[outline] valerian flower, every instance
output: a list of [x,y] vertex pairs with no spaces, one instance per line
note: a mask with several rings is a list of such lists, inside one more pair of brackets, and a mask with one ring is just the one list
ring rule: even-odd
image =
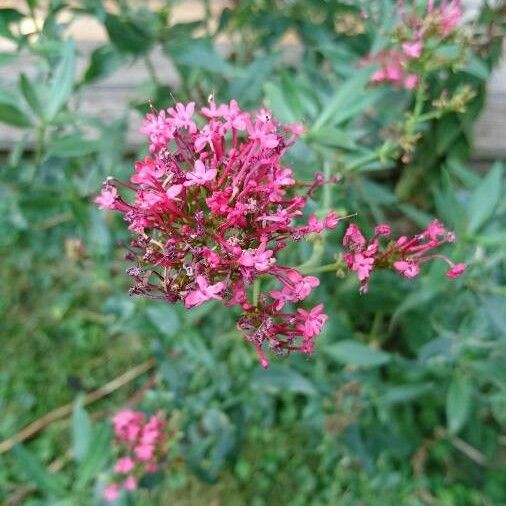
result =
[[104,488],[104,499],[109,502],[117,501],[122,490],[132,491],[137,489],[139,480],[146,474],[156,472],[167,453],[167,444],[166,423],[161,413],[149,416],[142,412],[128,409],[117,412],[112,421],[115,436],[114,445],[118,457],[113,468],[114,474],[113,481]]
[[[101,193],[95,200],[99,207],[120,211],[135,236],[129,247],[128,258],[136,263],[128,272],[135,281],[129,293],[173,302],[182,301],[188,309],[217,299],[227,306],[238,305],[245,311],[237,323],[245,338],[254,346],[263,366],[268,364],[263,348],[282,354],[297,351],[311,353],[314,339],[320,332],[326,319],[318,305],[318,314],[306,312],[287,311],[285,306],[302,302],[320,282],[316,277],[300,275],[296,269],[281,265],[277,255],[290,241],[335,228],[340,219],[333,210],[320,219],[311,215],[305,224],[302,217],[305,203],[315,189],[326,182],[320,173],[310,182],[296,182],[292,170],[281,162],[286,151],[304,130],[300,124],[281,125],[264,108],[255,115],[242,111],[234,99],[228,104],[217,104],[211,96],[208,106],[202,108],[198,120],[194,103],[176,104],[174,108],[148,114],[141,129],[148,137],[151,156],[135,163],[135,171],[128,183],[108,178]],[[248,290],[260,277],[272,279],[280,288],[273,289],[272,283],[264,282],[265,291],[259,293],[256,300],[248,300]],[[304,189],[300,195],[295,193],[295,187]]]
[[368,242],[358,227],[354,224],[349,225],[343,239],[343,245],[346,251],[344,259],[349,269],[355,272],[361,284],[361,294],[367,291],[369,279],[373,271],[378,268],[389,268],[396,271],[406,278],[414,278],[420,274],[420,266],[427,261],[439,259],[447,263],[451,269],[446,274],[449,279],[454,279],[462,275],[466,268],[464,263],[455,264],[444,255],[431,252],[446,243],[451,243],[455,241],[455,234],[448,230],[439,221],[433,220],[423,232],[410,238],[403,236],[394,241],[390,241],[385,247],[380,247],[380,237],[388,237],[391,233],[390,225],[382,224],[377,226],[373,237]]

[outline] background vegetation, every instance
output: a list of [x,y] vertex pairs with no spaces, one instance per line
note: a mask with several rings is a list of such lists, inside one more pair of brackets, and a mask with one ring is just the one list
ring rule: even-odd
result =
[[[24,6],[0,9],[0,35],[12,48],[0,53],[0,65],[12,70],[0,87],[0,121],[20,131],[19,141],[7,147],[0,170],[0,325],[2,340],[0,384],[0,436],[9,442],[24,426],[67,402],[75,402],[71,416],[56,420],[23,444],[1,446],[0,467],[0,500],[8,504],[98,504],[111,460],[107,418],[117,408],[142,402],[144,409],[167,409],[180,432],[164,473],[150,478],[139,495],[122,498],[123,504],[452,505],[506,505],[505,453],[506,397],[505,208],[501,163],[479,172],[468,163],[472,148],[472,126],[484,103],[486,82],[501,53],[505,8],[485,5],[457,39],[437,49],[443,54],[464,53],[452,67],[426,71],[426,86],[421,94],[386,86],[370,87],[368,70],[357,65],[362,58],[389,45],[395,18],[393,2],[322,2],[315,0],[234,2],[216,18],[211,16],[212,2],[202,2],[206,14],[199,22],[172,23],[173,1],[151,7],[143,2],[87,0],[27,0]],[[127,140],[128,127],[137,128],[148,106],[167,107],[174,99],[204,102],[213,90],[218,100],[237,99],[244,108],[267,104],[281,120],[303,120],[309,130],[288,160],[302,179],[318,170],[340,176],[340,183],[313,202],[314,210],[359,211],[358,219],[366,228],[387,218],[400,231],[414,231],[437,216],[458,234],[452,256],[469,264],[467,275],[450,284],[437,264],[411,283],[387,273],[373,277],[368,295],[359,296],[355,280],[326,274],[317,295],[331,317],[313,358],[275,360],[266,372],[234,328],[234,318],[211,304],[195,310],[128,297],[123,254],[117,243],[128,238],[124,223],[95,209],[91,202],[105,176],[127,177],[134,159],[144,156],[144,147],[133,153]],[[119,117],[82,111],[82,100],[96,84],[135,63],[145,66],[151,78],[141,83]],[[109,39],[89,54],[68,35],[74,22],[92,18],[103,26]],[[339,251],[335,235],[289,254],[301,260],[331,258]],[[464,84],[472,90],[464,109],[433,106],[443,92],[455,97]],[[144,371],[107,396],[100,388],[141,363]],[[177,84],[165,82],[157,65],[169,59],[178,77]],[[85,395],[98,390],[105,395],[84,410]],[[298,40],[295,50],[282,42],[289,36]],[[22,73],[18,70],[29,56],[31,63]]]

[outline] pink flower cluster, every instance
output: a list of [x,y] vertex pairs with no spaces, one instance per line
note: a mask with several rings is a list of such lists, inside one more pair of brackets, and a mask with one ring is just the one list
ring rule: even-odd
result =
[[463,13],[460,0],[443,0],[437,8],[434,4],[434,0],[429,0],[426,15],[420,16],[413,12],[406,12],[402,1],[398,1],[398,9],[402,22],[402,27],[409,34],[399,47],[385,50],[369,57],[363,62],[379,64],[380,68],[374,72],[370,79],[372,83],[388,83],[407,89],[415,89],[420,80],[416,67],[413,71],[413,66],[423,55],[425,47],[435,45],[428,42],[430,38],[436,37],[440,39],[450,36],[456,29],[462,17]]
[[376,226],[372,239],[367,240],[359,228],[354,224],[349,225],[343,238],[343,245],[346,251],[344,259],[348,267],[356,273],[361,285],[361,293],[367,292],[369,278],[375,268],[392,268],[407,278],[415,278],[420,272],[420,264],[435,259],[440,259],[446,262],[450,267],[446,274],[448,278],[453,279],[459,277],[465,270],[466,266],[462,263],[455,264],[444,255],[429,252],[444,244],[454,242],[455,236],[453,232],[448,232],[442,224],[435,220],[421,233],[410,238],[403,236],[394,241],[390,241],[385,247],[381,247],[380,238],[390,236],[391,232],[390,226],[385,224]]
[[[265,108],[254,115],[241,110],[236,101],[218,105],[211,96],[208,106],[201,108],[197,117],[194,102],[147,114],[141,131],[148,136],[151,156],[137,162],[129,183],[110,178],[105,182],[101,194],[94,200],[100,208],[120,211],[136,236],[131,242],[127,258],[136,262],[128,271],[134,282],[130,293],[174,302],[182,301],[188,309],[217,299],[227,306],[240,305],[244,312],[237,323],[247,340],[255,347],[262,365],[268,367],[265,348],[280,354],[296,351],[312,353],[315,337],[320,333],[327,318],[320,304],[310,310],[299,308],[291,312],[286,310],[286,305],[303,301],[320,282],[317,278],[300,274],[296,269],[280,264],[277,254],[290,240],[297,241],[309,235],[335,228],[339,219],[333,210],[320,219],[313,215],[305,221],[301,218],[306,201],[318,187],[326,182],[320,173],[310,183],[296,182],[291,169],[282,163],[282,156],[304,130],[300,124],[280,125]],[[268,286],[267,276],[278,285],[247,299],[252,284]],[[295,194],[295,188],[303,188],[302,194]],[[119,190],[132,196],[123,198]]]
[[115,442],[120,456],[117,460],[114,469],[116,479],[104,489],[104,498],[109,502],[114,502],[119,496],[122,490],[131,491],[136,490],[138,485],[138,479],[147,473],[157,472],[160,461],[166,453],[165,421],[159,413],[148,418],[143,412],[128,410],[121,410],[113,417],[113,426],[115,434]]

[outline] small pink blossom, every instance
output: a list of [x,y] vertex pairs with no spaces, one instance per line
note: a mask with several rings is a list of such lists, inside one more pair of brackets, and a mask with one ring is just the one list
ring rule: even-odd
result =
[[387,224],[380,224],[375,227],[374,231],[375,235],[388,236],[391,234],[391,227]]
[[329,316],[323,313],[323,304],[320,304],[309,311],[299,308],[297,311],[299,316],[297,316],[299,323],[298,327],[302,332],[305,338],[313,338],[320,334],[323,327]]
[[266,243],[263,241],[257,249],[251,249],[242,251],[241,255],[238,260],[239,265],[246,267],[254,267],[258,271],[263,272],[268,270],[271,265],[276,261],[272,258],[273,254],[273,250],[266,250]]
[[209,285],[205,277],[199,274],[196,278],[196,282],[199,288],[189,292],[185,299],[185,306],[188,308],[197,306],[211,299],[221,300],[221,298],[218,294],[223,291],[225,285],[223,282],[219,282]]
[[122,458],[121,458],[116,462],[115,469],[114,467],[115,472],[122,474],[126,474],[128,473],[134,468],[135,464],[133,460],[129,457],[127,456]]
[[176,184],[171,186],[167,188],[166,193],[166,194],[169,199],[173,199],[177,197],[182,191],[184,186],[180,184]]
[[351,269],[357,273],[359,281],[363,281],[367,280],[373,268],[374,258],[364,256],[362,253],[356,253],[353,258]]
[[423,47],[423,43],[420,41],[410,41],[412,42],[407,42],[402,45],[403,52],[405,56],[411,59],[415,59],[420,57],[422,52]]
[[199,185],[203,185],[215,179],[217,173],[217,169],[207,169],[205,165],[201,160],[196,160],[194,166],[194,171],[187,174],[187,181],[183,184],[186,186]]
[[169,108],[167,111],[169,115],[173,117],[173,123],[176,128],[186,128],[188,132],[192,134],[196,132],[197,128],[195,123],[192,118],[194,113],[195,105],[194,101],[187,104],[177,103],[175,108]]
[[420,273],[420,269],[417,263],[413,261],[396,261],[393,265],[395,269],[401,273],[404,277],[409,278],[414,278]]
[[446,276],[450,279],[455,279],[459,277],[463,274],[466,269],[466,264],[462,263],[458,263],[453,266],[446,274]]
[[359,228],[355,224],[351,223],[348,227],[344,235],[342,242],[343,246],[353,248],[361,248],[365,246],[366,242],[365,238]]
[[110,483],[104,490],[104,499],[108,502],[115,502],[119,497],[120,491],[120,487],[119,485],[115,483]]
[[330,230],[335,229],[340,220],[340,218],[339,217],[335,211],[332,210],[328,212],[323,221],[325,228],[330,229]]
[[104,186],[101,192],[94,200],[100,209],[114,209],[118,198],[118,193],[115,187],[111,186]]
[[134,476],[129,476],[123,483],[122,485],[124,489],[128,491],[132,491],[136,490],[138,486],[137,481]]
[[419,82],[419,78],[418,75],[414,74],[409,74],[404,77],[403,83],[405,88],[409,90],[415,89]]

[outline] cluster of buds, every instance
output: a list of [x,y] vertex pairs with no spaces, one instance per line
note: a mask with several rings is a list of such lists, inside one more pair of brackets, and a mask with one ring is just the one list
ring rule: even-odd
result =
[[113,502],[117,500],[122,490],[130,491],[137,490],[139,478],[146,474],[156,472],[167,451],[165,429],[166,425],[163,417],[159,414],[148,417],[142,412],[130,410],[121,410],[113,417],[113,425],[115,436],[115,445],[119,455],[114,467],[115,478],[113,482],[106,486],[103,497],[109,502]]
[[374,72],[370,79],[372,83],[387,83],[408,89],[415,89],[420,81],[421,62],[433,60],[435,58],[425,58],[427,51],[433,51],[437,44],[433,44],[433,38],[437,41],[444,41],[454,33],[463,15],[463,11],[459,0],[442,0],[439,6],[434,6],[434,0],[429,0],[426,12],[421,16],[414,11],[408,12],[404,9],[404,1],[399,1],[397,9],[402,22],[396,31],[396,37],[398,41],[398,47],[387,49],[369,57],[363,61],[367,64],[372,63],[379,64],[380,68]]
[[[218,105],[211,96],[208,106],[201,108],[197,118],[194,103],[178,104],[172,109],[148,112],[141,131],[148,136],[151,156],[137,162],[129,183],[110,178],[106,180],[101,193],[95,200],[99,207],[121,212],[135,235],[126,258],[136,263],[128,271],[134,282],[129,293],[172,302],[182,301],[188,309],[212,300],[218,300],[227,306],[238,305],[245,311],[238,321],[238,327],[257,352],[262,366],[267,367],[266,347],[279,355],[296,351],[312,353],[315,338],[320,332],[327,318],[321,304],[309,310],[299,308],[287,312],[285,305],[302,302],[320,282],[316,277],[300,275],[296,269],[281,265],[276,254],[292,241],[336,227],[339,218],[332,210],[319,220],[314,214],[303,220],[303,209],[307,200],[319,186],[327,182],[319,172],[311,182],[296,182],[291,169],[283,165],[282,156],[304,130],[301,124],[280,125],[265,108],[254,115],[240,110],[236,101]],[[276,286],[259,292],[260,278],[270,277]]]
[[421,233],[410,238],[403,236],[394,241],[390,241],[384,248],[380,243],[380,239],[391,235],[391,226],[384,224],[376,226],[373,237],[367,241],[359,227],[354,224],[349,225],[343,238],[343,245],[346,251],[344,259],[348,267],[356,273],[361,285],[360,291],[364,294],[367,290],[369,279],[375,268],[388,268],[396,271],[406,278],[414,278],[420,274],[420,265],[425,262],[436,259],[440,259],[446,262],[450,268],[446,274],[448,278],[453,279],[459,277],[467,267],[462,263],[455,264],[445,256],[431,251],[447,243],[455,242],[455,234],[446,230],[442,224],[435,220]]

